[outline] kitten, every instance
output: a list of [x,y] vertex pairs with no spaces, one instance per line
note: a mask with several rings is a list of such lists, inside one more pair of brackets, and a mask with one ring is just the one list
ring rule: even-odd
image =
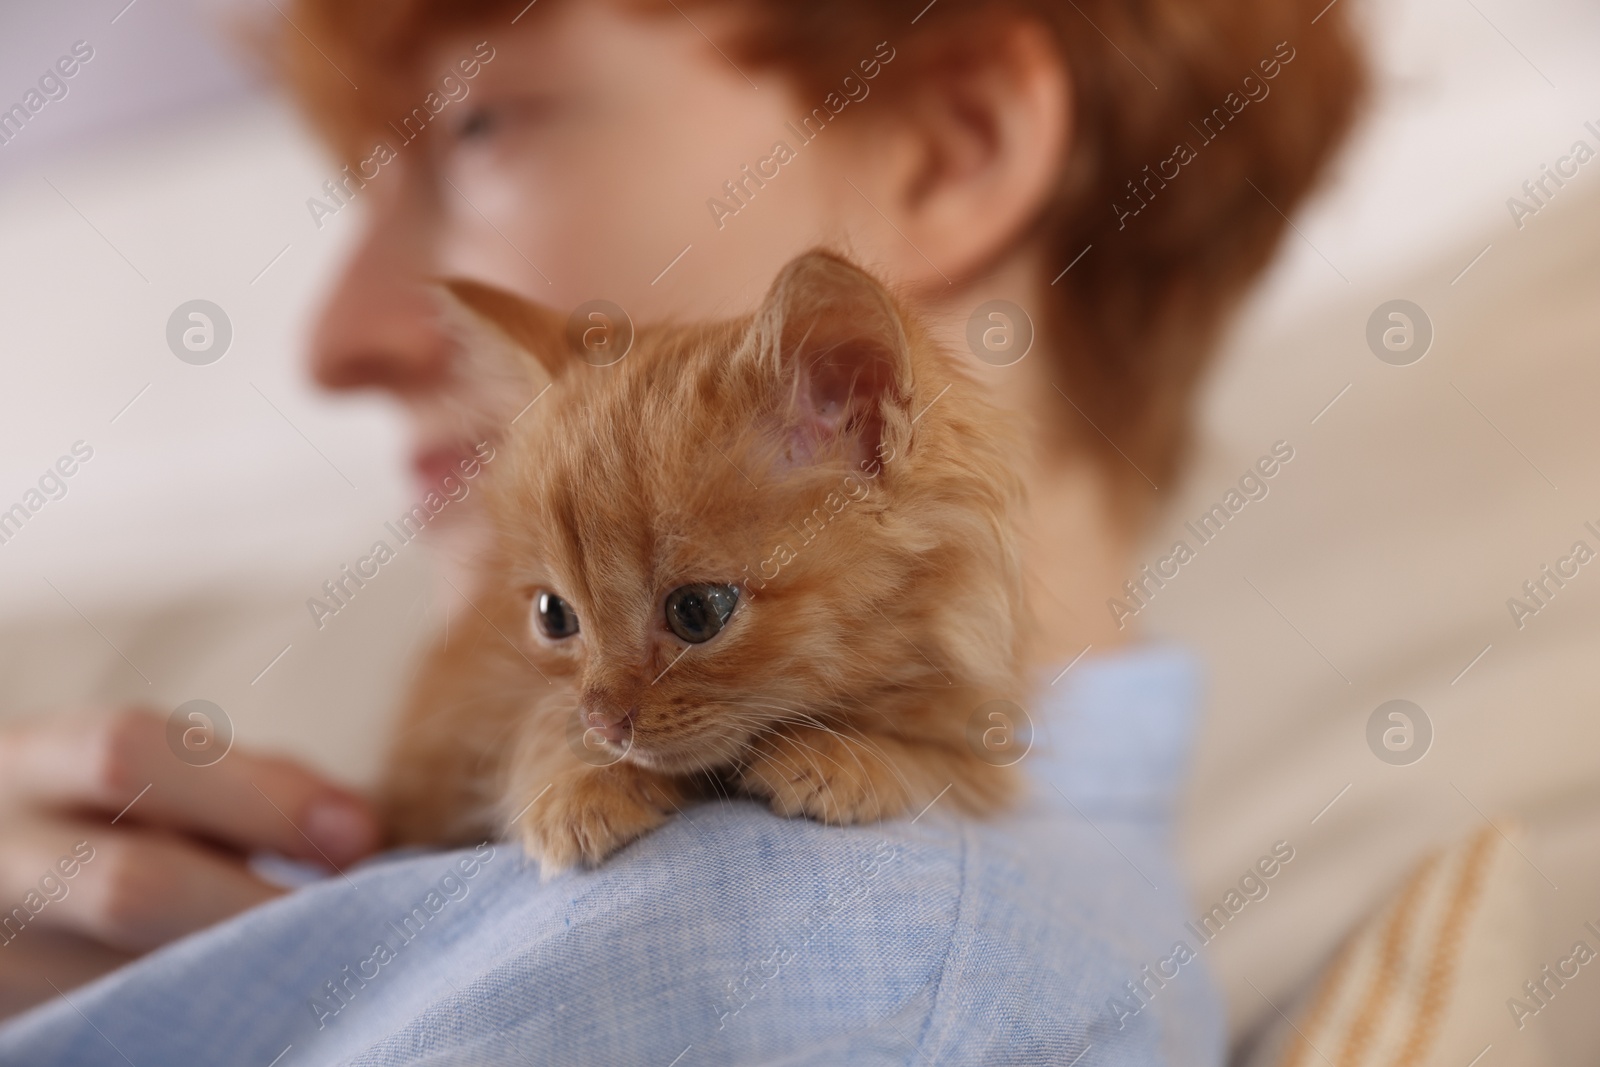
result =
[[642,330],[623,360],[601,368],[576,357],[562,316],[474,282],[449,282],[455,330],[472,358],[518,361],[545,395],[514,424],[485,483],[497,537],[468,620],[428,662],[403,723],[384,789],[392,833],[399,842],[452,843],[503,830],[519,838],[547,875],[578,863],[596,864],[700,795],[738,793],[765,800],[775,812],[842,825],[915,813],[947,790],[946,805],[979,814],[1002,808],[1014,791],[1014,771],[979,758],[968,722],[986,700],[1017,697],[1022,596],[1013,530],[1020,498],[1014,439],[975,385],[871,277],[835,255],[812,251],[786,266],[754,316],[732,322]]

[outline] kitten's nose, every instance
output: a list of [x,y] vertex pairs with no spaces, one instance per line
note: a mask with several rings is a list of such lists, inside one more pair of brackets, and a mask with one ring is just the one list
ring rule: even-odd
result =
[[626,709],[611,704],[588,704],[584,711],[584,719],[588,727],[606,740],[615,743],[619,743],[631,739],[633,724],[638,710],[637,705]]

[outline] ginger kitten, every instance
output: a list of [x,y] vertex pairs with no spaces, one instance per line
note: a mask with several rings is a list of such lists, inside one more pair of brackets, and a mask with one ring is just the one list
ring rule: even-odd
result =
[[949,788],[943,803],[977,814],[997,810],[1012,796],[1015,771],[982,760],[968,742],[973,711],[992,698],[1017,698],[1023,602],[1013,532],[1020,496],[1014,438],[974,384],[872,277],[831,253],[810,252],[786,266],[755,315],[731,322],[642,330],[620,363],[594,367],[574,354],[562,316],[474,282],[450,282],[453,324],[471,358],[519,366],[545,394],[513,425],[485,482],[497,538],[466,620],[430,658],[405,715],[383,789],[392,835],[399,842],[453,843],[503,831],[519,838],[547,875],[578,863],[596,864],[700,796],[735,793],[763,799],[777,812],[841,825],[915,813]]

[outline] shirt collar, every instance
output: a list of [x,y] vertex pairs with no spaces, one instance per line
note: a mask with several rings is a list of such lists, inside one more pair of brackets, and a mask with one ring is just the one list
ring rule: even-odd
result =
[[1198,660],[1186,650],[1170,645],[1148,645],[1083,658],[1064,671],[1042,676],[1026,709],[1034,729],[1034,746],[1022,763],[1049,802],[1068,801],[1082,811],[1127,818],[1169,820],[1189,770],[1202,685],[1202,671]]

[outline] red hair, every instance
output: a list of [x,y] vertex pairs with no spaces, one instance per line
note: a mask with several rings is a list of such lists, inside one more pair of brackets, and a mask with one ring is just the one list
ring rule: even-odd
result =
[[[1192,394],[1230,312],[1271,257],[1287,223],[1353,121],[1365,83],[1365,68],[1344,6],[1317,0],[942,0],[911,22],[923,0],[761,0],[749,31],[733,45],[743,61],[785,69],[821,99],[876,41],[891,40],[901,55],[893,82],[877,90],[910,95],[945,64],[971,60],[1007,19],[1028,19],[1049,29],[1073,82],[1072,144],[1055,190],[1030,229],[1045,249],[1043,332],[1053,338],[1054,379],[1066,395],[1058,424],[1074,443],[1097,454],[1112,483],[1142,497],[1143,475],[1161,481],[1172,477],[1190,430]],[[389,116],[385,108],[415,94],[415,62],[436,36],[511,14],[527,0],[296,0],[292,15],[301,31],[285,37],[286,73],[312,118],[338,149],[354,160]],[[363,91],[355,92],[329,62],[359,73]]]

